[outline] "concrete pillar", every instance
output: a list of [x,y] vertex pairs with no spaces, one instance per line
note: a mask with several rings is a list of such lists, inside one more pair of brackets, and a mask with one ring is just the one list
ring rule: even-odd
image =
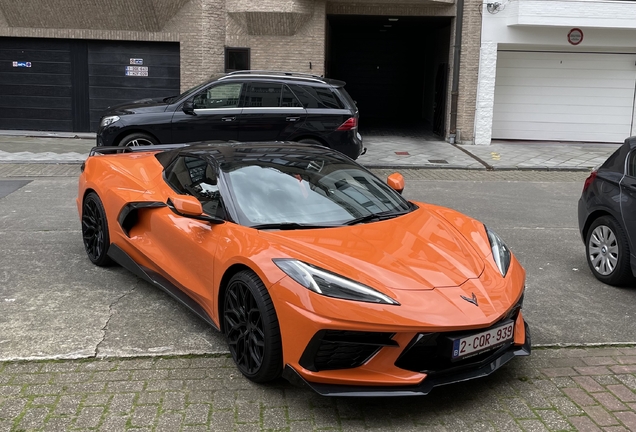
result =
[[480,50],[479,73],[476,104],[474,142],[477,145],[490,145],[492,134],[495,86],[497,58],[497,42],[482,42]]

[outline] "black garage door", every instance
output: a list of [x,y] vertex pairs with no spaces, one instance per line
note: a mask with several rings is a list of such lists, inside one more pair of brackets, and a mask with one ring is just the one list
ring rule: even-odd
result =
[[101,113],[108,106],[138,99],[170,96],[180,92],[179,43],[173,43],[17,38],[0,38],[0,129],[13,129],[86,132],[96,130]]
[[0,38],[0,129],[68,131],[72,130],[72,89],[71,66],[71,49],[69,40]]

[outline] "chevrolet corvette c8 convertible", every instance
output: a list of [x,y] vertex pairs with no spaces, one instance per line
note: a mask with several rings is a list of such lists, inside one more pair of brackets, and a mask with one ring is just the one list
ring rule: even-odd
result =
[[452,209],[407,200],[401,195],[405,179],[397,172],[384,181],[342,154],[318,145],[276,142],[254,143],[211,142],[188,145],[94,148],[82,167],[77,201],[86,253],[93,263],[102,267],[115,262],[166,292],[225,335],[231,355],[242,374],[254,382],[267,382],[282,376],[292,382],[307,385],[322,395],[366,396],[427,394],[436,386],[488,375],[516,356],[530,354],[530,334],[522,313],[526,272],[501,239],[481,223]]

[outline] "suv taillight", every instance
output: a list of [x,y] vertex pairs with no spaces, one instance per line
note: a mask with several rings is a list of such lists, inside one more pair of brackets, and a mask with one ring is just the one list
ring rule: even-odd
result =
[[596,179],[597,175],[597,171],[595,170],[590,173],[590,174],[584,182],[583,191],[584,192],[588,189],[592,182]]
[[358,122],[357,123],[357,118],[353,117],[351,117],[348,119],[341,125],[336,129],[339,131],[346,131],[351,130],[357,128]]

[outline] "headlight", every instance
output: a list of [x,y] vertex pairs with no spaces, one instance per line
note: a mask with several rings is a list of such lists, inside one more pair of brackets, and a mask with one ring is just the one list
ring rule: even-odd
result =
[[497,234],[485,227],[490,245],[491,247],[494,260],[502,275],[505,277],[507,273],[510,264],[511,258],[511,254],[509,249]]
[[310,290],[325,296],[348,300],[395,305],[400,305],[397,301],[374,289],[362,284],[300,261],[293,259],[273,259],[273,262],[284,272],[290,277],[301,285]]
[[101,127],[104,127],[109,125],[119,120],[120,118],[121,117],[114,115],[116,116],[107,116],[102,118],[100,124]]

